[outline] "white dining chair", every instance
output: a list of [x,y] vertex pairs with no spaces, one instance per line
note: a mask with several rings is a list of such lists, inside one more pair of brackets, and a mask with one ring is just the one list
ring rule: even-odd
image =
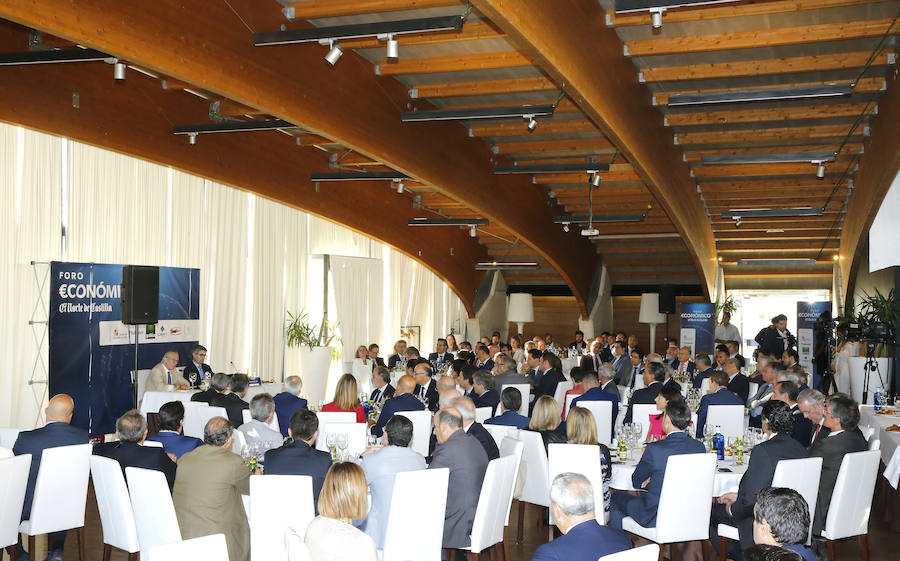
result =
[[759,388],[759,384],[754,382],[750,382],[749,385],[749,389],[748,394],[749,398],[751,398],[757,394]]
[[385,531],[384,547],[381,551],[381,561],[440,561],[449,478],[449,468],[440,468],[397,473],[393,490]]
[[656,561],[659,557],[660,546],[654,543],[601,557],[597,561]]
[[316,443],[318,449],[318,444],[319,440],[323,440],[322,436],[327,426],[332,423],[338,423],[342,424],[347,423],[357,423],[356,412],[317,412],[318,426],[319,436]]
[[492,416],[492,408],[489,406],[485,407],[475,407],[475,422],[482,424]]
[[564,398],[565,402],[563,410],[563,416],[567,419],[570,412],[571,412],[572,402],[575,398],[580,397],[581,394],[566,394]]
[[214,534],[154,547],[150,549],[148,561],[229,561],[226,540],[224,534]]
[[566,392],[574,388],[573,382],[569,379],[558,382],[555,392],[554,398],[562,409],[565,405],[565,396]]
[[[502,439],[498,446],[499,452],[501,457],[509,456],[513,456],[517,459],[515,460],[516,468],[513,480],[513,490],[517,488],[519,482],[520,468],[524,451],[524,444],[516,438],[507,436]],[[516,498],[514,493],[510,497],[509,505],[507,505],[506,520],[505,525],[509,526],[509,515],[511,508],[512,499]]]
[[251,546],[251,561],[289,561],[288,541],[284,538],[291,533],[305,537],[307,527],[314,517],[314,504],[312,486],[312,477],[301,475],[252,475],[250,479],[250,514],[249,518]]
[[515,388],[519,390],[521,395],[521,404],[519,408],[518,413],[524,416],[528,417],[528,412],[530,400],[530,385],[526,383],[524,384],[503,384],[502,389],[509,387]]
[[846,454],[842,461],[832,495],[824,528],[821,535],[826,541],[828,561],[835,561],[834,541],[844,538],[858,536],[861,548],[861,559],[869,560],[868,524],[880,456],[880,451],[866,451]]
[[365,450],[367,446],[367,427],[366,423],[330,423],[326,424],[323,430],[320,430],[316,443],[316,449],[328,452],[327,439],[330,434],[346,434],[348,439],[348,453],[355,455],[361,455]]
[[640,442],[645,442],[650,429],[650,417],[651,415],[655,416],[661,413],[657,408],[655,404],[633,404],[632,415],[632,423],[640,422],[641,426],[642,434],[640,438]]
[[706,424],[713,427],[719,425],[723,434],[726,438],[731,437],[741,437],[744,432],[744,405],[713,405],[708,407],[707,414]]
[[152,547],[180,542],[182,538],[168,484],[164,473],[154,470],[126,466],[125,473],[138,539],[141,549],[141,560],[147,561],[149,551]]
[[[709,533],[709,525],[716,464],[716,456],[711,454],[687,454],[671,456],[667,461],[664,479],[661,491],[655,527],[643,527],[630,517],[623,519],[623,529],[661,545],[688,541],[701,540],[708,543]],[[690,474],[689,478],[683,474]]]
[[140,446],[163,448],[163,443],[158,441],[146,440],[145,440],[139,444],[142,445]]
[[4,459],[6,458],[13,457],[14,455],[13,451],[11,449],[3,447],[0,447],[0,459]]
[[504,438],[508,437],[516,439],[517,437],[518,429],[507,425],[499,425],[485,424],[484,427],[490,433],[498,447],[499,448]]
[[701,397],[708,394],[709,390],[710,382],[709,377],[705,378],[701,381],[700,389],[700,393]]
[[588,401],[582,400],[577,402],[577,406],[588,409],[592,414],[596,424],[597,438],[599,442],[608,446],[612,446],[613,432],[612,401]]
[[28,535],[29,551],[35,551],[35,536],[65,530],[75,529],[79,548],[79,561],[85,561],[84,519],[90,466],[89,461],[92,449],[92,444],[81,444],[44,449],[35,485],[29,520],[21,521],[19,531]]
[[871,426],[865,425],[859,425],[859,429],[863,436],[867,441],[876,433],[876,428]]
[[90,458],[90,467],[102,528],[104,548],[103,557],[108,560],[113,547],[127,552],[129,561],[136,561],[140,550],[131,502],[120,464],[115,460],[93,454]]
[[410,448],[424,457],[429,457],[429,447],[432,430],[432,414],[428,409],[420,411],[402,411],[394,414],[405,416],[413,422],[413,436],[410,444]]
[[868,450],[880,450],[881,445],[881,441],[878,433],[873,432],[867,439],[868,441]]
[[28,429],[4,427],[0,427],[0,446],[12,450],[20,432]]
[[519,438],[524,445],[523,460],[526,466],[525,473],[525,479],[521,494],[519,498],[518,515],[517,543],[521,543],[523,538],[525,504],[528,503],[536,506],[540,517],[541,507],[549,507],[549,485],[548,476],[549,470],[547,454],[540,433],[532,431],[519,431]]
[[[508,508],[513,492],[513,487],[517,465],[515,456],[502,456],[489,462],[482,485],[477,506],[475,511],[470,538],[470,546],[464,549],[470,552],[472,561],[478,561],[481,553],[492,548],[497,552],[500,559],[504,558],[506,552],[503,548],[504,530]],[[448,549],[447,560],[451,559]]]
[[[605,525],[607,521],[604,515],[603,486],[603,480],[600,448],[594,445],[552,443],[548,447],[548,489],[555,477],[563,473],[570,472],[579,473],[586,477],[593,487],[595,509],[595,513],[599,513],[597,520],[600,524]],[[555,523],[551,511],[551,525]]]
[[214,407],[198,402],[190,402],[195,405],[185,407],[185,416],[183,429],[183,433],[187,436],[191,436],[203,440],[205,427],[209,420],[216,417],[228,418],[224,407]]
[[17,544],[19,537],[18,529],[20,524],[31,461],[31,453],[0,459],[0,556],[2,556],[2,548],[12,545]]

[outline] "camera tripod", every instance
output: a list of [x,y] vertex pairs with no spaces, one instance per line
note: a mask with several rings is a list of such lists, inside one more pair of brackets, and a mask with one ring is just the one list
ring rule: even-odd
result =
[[871,374],[876,373],[881,384],[881,389],[885,388],[884,378],[882,376],[875,356],[875,345],[881,341],[867,340],[862,340],[866,347],[866,361],[864,369],[862,400],[862,404],[866,403],[868,399],[868,392]]

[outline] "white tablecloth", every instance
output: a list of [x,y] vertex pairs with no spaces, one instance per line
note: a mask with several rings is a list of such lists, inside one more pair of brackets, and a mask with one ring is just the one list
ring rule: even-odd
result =
[[886,432],[885,428],[894,424],[900,425],[900,415],[876,415],[872,406],[860,405],[861,424],[877,428],[880,440],[880,451],[885,467],[884,476],[896,490],[900,482],[900,432]]
[[[140,411],[145,417],[148,412],[158,412],[160,407],[164,404],[173,401],[189,402],[193,394],[198,393],[199,390],[183,390],[185,391],[161,392],[145,392],[141,402]],[[260,386],[250,386],[247,394],[245,398],[248,402],[254,396],[261,393],[268,393],[274,395],[282,391],[282,383],[267,383]]]
[[[731,458],[717,462],[717,470],[714,483],[713,496],[717,497],[729,492],[737,492],[741,479],[747,468],[748,456],[743,466],[736,466]],[[624,463],[613,463],[610,487],[619,490],[637,490],[632,484],[632,477],[639,460],[639,456]],[[718,468],[727,468],[732,472],[719,472]],[[684,474],[687,478],[691,475]]]

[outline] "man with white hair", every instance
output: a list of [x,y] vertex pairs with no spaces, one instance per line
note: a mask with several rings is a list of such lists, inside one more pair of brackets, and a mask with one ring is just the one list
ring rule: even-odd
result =
[[516,363],[514,359],[507,355],[501,355],[495,362],[495,366],[493,371],[494,377],[494,390],[499,395],[505,385],[516,384],[529,384],[528,379],[523,375],[517,372]]
[[165,353],[160,363],[154,366],[151,370],[147,378],[145,388],[145,392],[162,391],[166,391],[168,385],[172,385],[179,389],[189,389],[190,385],[188,381],[176,370],[178,364],[179,356],[178,351],[170,350]]
[[632,543],[625,532],[597,523],[594,507],[594,493],[590,481],[582,474],[567,472],[555,476],[550,489],[550,508],[557,526],[563,535],[539,547],[531,561],[591,561],[632,548]]
[[472,400],[467,397],[459,397],[451,402],[450,406],[459,411],[462,417],[462,430],[477,439],[485,450],[489,460],[491,460],[499,458],[499,451],[495,441],[490,433],[479,423],[475,422],[475,406]]
[[273,398],[276,415],[278,419],[280,431],[283,437],[287,437],[290,424],[290,418],[298,409],[307,409],[307,400],[299,397],[303,384],[300,376],[289,376],[284,380],[283,387],[283,392],[276,394]]
[[257,449],[261,452],[280,447],[283,443],[284,439],[280,432],[271,428],[270,424],[275,416],[275,404],[271,394],[263,393],[253,397],[250,403],[251,420],[241,425],[237,430],[242,436],[248,447]]
[[805,389],[799,393],[797,399],[798,407],[805,417],[813,423],[813,433],[810,442],[810,446],[818,441],[828,436],[830,432],[830,428],[824,424],[825,410],[825,395],[814,389]]

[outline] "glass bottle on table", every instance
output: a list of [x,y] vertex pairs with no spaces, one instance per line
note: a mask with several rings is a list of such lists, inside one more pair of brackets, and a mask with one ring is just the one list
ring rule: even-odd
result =
[[713,448],[716,452],[718,460],[724,460],[725,438],[721,431],[721,426],[716,424],[714,436],[712,437],[713,441]]

